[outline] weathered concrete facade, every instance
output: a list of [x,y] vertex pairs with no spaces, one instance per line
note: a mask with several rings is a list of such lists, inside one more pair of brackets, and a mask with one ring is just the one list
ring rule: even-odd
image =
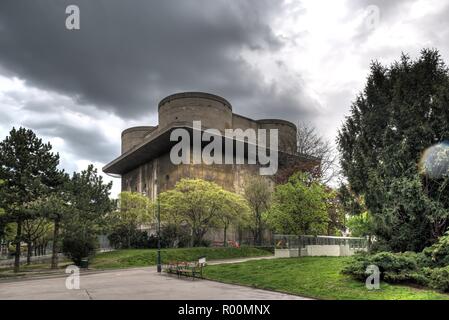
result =
[[193,121],[201,121],[202,130],[212,128],[217,129],[224,134],[224,129],[279,129],[279,149],[280,153],[279,166],[285,165],[290,161],[297,159],[296,150],[296,126],[290,122],[278,119],[271,119],[255,120],[233,113],[231,104],[223,98],[212,94],[196,92],[186,92],[168,96],[160,102],[158,108],[159,124],[155,126],[142,126],[130,128],[123,131],[122,136],[122,154],[116,159],[103,168],[103,172],[122,175],[122,191],[133,191],[147,194],[150,198],[154,198],[158,193],[173,187],[182,178],[199,178],[215,182],[228,190],[236,192],[242,192],[242,186],[246,176],[258,174],[259,165],[247,164],[216,164],[210,165],[202,164],[174,165],[171,161],[169,155],[171,146],[175,143],[169,141],[170,132],[176,128],[191,128]]

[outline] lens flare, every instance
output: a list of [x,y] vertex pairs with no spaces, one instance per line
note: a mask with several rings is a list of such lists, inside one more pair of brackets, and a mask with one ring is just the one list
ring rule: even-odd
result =
[[432,179],[438,179],[449,176],[449,142],[446,141],[441,143],[436,144],[426,149],[423,153],[419,162],[420,173],[425,175]]

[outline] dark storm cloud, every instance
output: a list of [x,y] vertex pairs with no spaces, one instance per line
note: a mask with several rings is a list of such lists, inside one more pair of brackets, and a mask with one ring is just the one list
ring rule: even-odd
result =
[[[306,118],[308,111],[300,106],[303,102],[287,96],[277,83],[267,84],[262,81],[265,76],[250,66],[240,55],[242,49],[258,52],[276,52],[282,45],[269,26],[272,17],[281,12],[280,2],[259,0],[236,1],[206,0],[125,1],[111,0],[30,1],[4,0],[0,4],[0,68],[27,81],[31,85],[65,94],[75,98],[81,104],[91,104],[125,118],[145,117],[151,112],[155,112],[157,103],[163,97],[174,92],[194,90],[206,91],[222,95],[231,101],[237,111],[250,116],[297,117],[303,112]],[[70,4],[78,4],[81,14],[81,30],[71,31],[65,29],[65,7]],[[302,88],[298,85],[295,92],[301,92]]]
[[41,121],[37,122],[30,119],[23,124],[27,127],[31,127],[42,135],[49,137],[58,137],[63,139],[67,149],[72,151],[73,155],[78,159],[89,159],[105,163],[111,161],[111,155],[117,155],[118,151],[116,145],[110,143],[107,139],[104,134],[98,131],[94,127],[88,128],[82,128],[69,124],[49,122]]
[[64,150],[71,152],[76,159],[89,159],[93,161],[107,162],[111,160],[112,156],[119,153],[119,143],[111,143],[108,133],[101,130],[96,126],[83,123],[82,118],[80,118],[65,112],[68,99],[61,97],[49,95],[44,92],[39,92],[43,95],[39,97],[25,92],[12,91],[3,95],[0,100],[0,106],[6,102],[15,106],[14,110],[9,110],[0,119],[0,125],[5,127],[8,132],[12,126],[22,126],[33,129],[45,142],[49,138],[61,138],[64,142]]

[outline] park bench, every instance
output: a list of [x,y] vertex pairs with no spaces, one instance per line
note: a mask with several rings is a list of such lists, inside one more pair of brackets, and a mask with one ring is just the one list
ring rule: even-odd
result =
[[203,267],[205,266],[206,262],[205,258],[201,257],[197,262],[173,261],[168,262],[164,267],[164,271],[168,273],[175,274],[179,277],[184,276],[188,277],[192,277],[192,279],[199,278],[203,278]]

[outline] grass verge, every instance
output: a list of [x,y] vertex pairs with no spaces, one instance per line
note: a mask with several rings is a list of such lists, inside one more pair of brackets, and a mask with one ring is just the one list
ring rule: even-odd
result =
[[215,265],[205,268],[205,277],[209,279],[227,283],[238,284],[316,298],[325,299],[370,300],[436,300],[449,299],[449,295],[444,294],[431,290],[415,288],[403,285],[393,285],[381,282],[380,290],[367,290],[365,284],[339,273],[349,258],[341,257],[303,257],[296,258],[261,260],[249,261],[244,263]]
[[[262,249],[249,247],[235,248],[207,248],[200,247],[196,248],[162,249],[161,256],[163,263],[173,260],[184,261],[195,261],[201,256],[206,256],[207,261],[225,259],[241,258],[272,255],[272,253]],[[156,264],[157,254],[157,249],[130,249],[126,250],[119,250],[97,254],[89,266],[89,268],[98,269],[114,269],[136,267],[143,267]]]

